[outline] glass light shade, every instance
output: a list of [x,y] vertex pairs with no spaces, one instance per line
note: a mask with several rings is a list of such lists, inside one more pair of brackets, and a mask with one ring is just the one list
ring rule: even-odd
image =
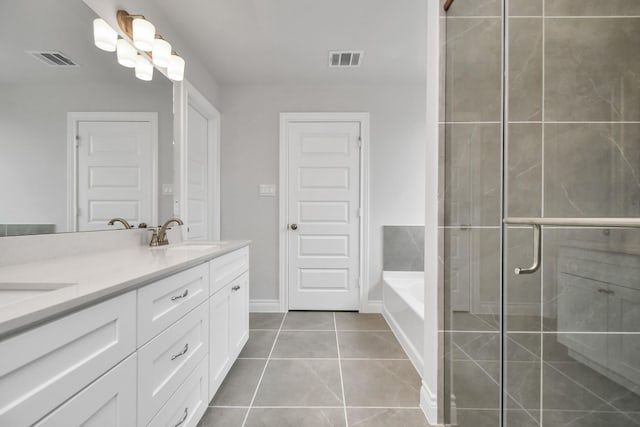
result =
[[171,58],[172,50],[171,44],[166,41],[162,39],[155,39],[154,41],[152,53],[153,63],[157,66],[165,68],[168,67]]
[[168,65],[167,70],[167,74],[169,78],[174,81],[182,81],[184,77],[184,73],[185,63],[184,59],[177,55],[171,55],[171,59]]
[[97,47],[105,51],[112,52],[116,50],[116,46],[118,38],[117,32],[111,28],[107,22],[100,18],[96,18],[93,22],[94,42]]
[[150,22],[144,19],[140,18],[133,19],[133,36],[134,46],[140,50],[147,52],[152,51],[156,33],[155,26]]
[[144,55],[140,54],[136,57],[135,73],[136,77],[141,80],[146,81],[151,81],[153,77],[153,69],[154,71],[153,64]]
[[138,52],[127,40],[123,39],[119,39],[117,42],[117,60],[119,64],[125,67],[130,68],[134,68],[136,65]]

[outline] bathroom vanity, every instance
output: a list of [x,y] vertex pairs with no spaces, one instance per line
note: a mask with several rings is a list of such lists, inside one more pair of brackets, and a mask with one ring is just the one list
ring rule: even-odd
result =
[[103,426],[195,426],[246,342],[249,334],[249,250],[247,241],[183,242],[156,248],[141,245],[0,266],[0,426],[22,426],[98,425]]

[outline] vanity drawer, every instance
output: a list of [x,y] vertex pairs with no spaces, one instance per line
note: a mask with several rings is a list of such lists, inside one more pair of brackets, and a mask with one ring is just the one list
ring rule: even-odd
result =
[[208,376],[207,363],[206,359],[201,361],[199,365],[194,370],[171,398],[152,420],[149,426],[158,427],[175,427],[173,426],[185,427],[196,426],[206,410],[208,403],[208,392],[207,388]]
[[249,269],[249,251],[248,247],[246,247],[224,255],[211,261],[210,266],[211,284],[210,295],[212,295],[236,278]]
[[135,425],[136,419],[136,355],[135,353],[86,388],[36,424],[34,427],[82,426],[119,427],[127,427]]
[[208,351],[208,308],[206,303],[199,306],[165,331],[138,350],[138,425],[145,426],[168,400],[201,360],[203,360]]
[[163,279],[142,288],[138,289],[138,346],[142,345],[164,330],[208,298],[209,278],[209,270],[206,264],[198,266]]
[[136,293],[129,292],[0,342],[0,426],[19,426],[32,424],[54,409],[135,351]]

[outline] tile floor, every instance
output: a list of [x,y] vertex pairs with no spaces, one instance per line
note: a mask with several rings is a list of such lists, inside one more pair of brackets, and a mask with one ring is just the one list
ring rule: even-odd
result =
[[295,427],[347,426],[352,427],[423,427],[428,425],[419,407],[420,377],[390,330],[383,317],[379,315],[339,312],[292,312],[285,314],[250,314],[250,339],[212,401],[199,427],[256,427],[260,426]]

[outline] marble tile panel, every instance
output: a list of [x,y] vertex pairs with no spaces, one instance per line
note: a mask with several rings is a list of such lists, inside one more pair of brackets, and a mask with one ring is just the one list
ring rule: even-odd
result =
[[501,121],[501,18],[457,18],[447,20],[446,63],[446,122],[456,122]]
[[451,226],[455,225],[496,226],[500,225],[501,170],[501,133],[499,124],[454,124],[446,126],[445,195],[445,225]]
[[602,399],[598,397],[563,374],[553,366],[545,362],[543,366],[542,402],[544,410],[552,410],[569,411],[573,410],[582,411],[616,411],[613,407],[608,404]]
[[543,79],[542,40],[542,18],[509,18],[509,110],[508,121],[540,121],[542,117],[542,83]]
[[[450,332],[450,339],[455,350],[463,356],[461,360],[468,359],[478,361],[500,361],[500,334],[497,332],[484,332],[480,333],[468,332]],[[457,357],[456,352],[453,357]]]
[[249,339],[238,357],[242,358],[267,358],[273,346],[277,334],[277,330],[252,330],[250,332]]
[[541,371],[542,365],[540,360],[527,362],[507,361],[505,369],[506,374],[504,392],[506,397],[511,398],[506,400],[508,402],[508,407],[514,409],[523,408],[531,413],[538,413],[540,408]]
[[542,16],[543,7],[542,6],[543,0],[508,0],[509,14],[511,16]]
[[316,312],[292,311],[287,313],[285,320],[282,327],[282,330],[335,330],[334,320],[333,319],[333,313],[329,312]]
[[208,407],[203,417],[198,424],[197,427],[242,427],[248,408],[230,408]]
[[245,427],[342,427],[346,425],[344,409],[340,408],[252,408],[249,413]]
[[541,217],[542,185],[542,124],[510,123],[508,127],[508,141],[507,153],[508,161],[506,173],[508,193],[506,199],[507,216],[516,217]]
[[500,427],[500,411],[496,409],[458,409],[455,411],[456,423],[457,427]]
[[50,234],[55,233],[55,224],[6,224],[6,236],[18,236],[31,235]]
[[270,360],[267,367],[257,392],[254,404],[256,406],[343,406],[339,366],[338,360],[325,360],[297,359],[295,360]]
[[364,331],[358,331],[356,332],[338,332],[338,336],[341,358],[389,359],[407,359],[407,356],[392,332]]
[[[637,53],[637,48],[640,41],[640,18],[599,18],[559,19],[547,18],[545,24],[545,121],[640,121],[640,75],[636,72],[640,67],[640,57]],[[609,2],[598,2],[607,8]]]
[[421,409],[415,408],[410,409],[400,408],[347,408],[347,414],[349,421],[349,426],[354,427],[381,427],[400,426],[423,427],[429,427],[424,414]]
[[424,271],[424,226],[383,226],[383,271]]
[[267,361],[266,360],[246,359],[237,359],[220,387],[211,403],[212,406],[249,406]]
[[456,0],[447,12],[446,17],[479,16],[501,16],[502,12],[501,0]]
[[250,329],[266,329],[279,330],[284,314],[280,313],[250,313]]
[[505,410],[504,416],[504,427],[538,427],[541,425],[539,419],[539,412],[527,411],[526,410],[509,408]]
[[500,388],[493,376],[496,372],[489,372],[482,368],[475,361],[454,361],[452,368],[452,373],[453,377],[452,384],[450,391],[455,397],[456,407],[467,409],[473,408],[480,409],[498,409],[500,405]]
[[545,14],[548,16],[640,16],[640,4],[635,0],[609,0],[605,1],[599,0],[545,0]]
[[336,340],[336,335],[334,331],[327,332],[323,331],[315,331],[311,332],[303,331],[286,331],[282,330],[279,335],[272,355],[273,358],[337,358],[338,354]]
[[342,360],[344,389],[347,406],[366,407],[418,407],[420,391],[421,379],[410,361],[406,360],[348,360]]
[[367,331],[386,331],[390,330],[389,326],[382,315],[374,313],[337,312],[335,314],[336,326],[338,331],[352,330]]
[[543,425],[548,426],[571,427],[575,426],[584,427],[631,427],[640,425],[640,423],[634,420],[631,416],[618,412],[599,412],[586,410],[582,411],[545,411],[543,413]]
[[545,132],[545,153],[544,200],[545,216],[554,217],[640,217],[640,146],[636,143],[640,136],[640,124],[603,124],[599,123],[581,124],[547,124]]

